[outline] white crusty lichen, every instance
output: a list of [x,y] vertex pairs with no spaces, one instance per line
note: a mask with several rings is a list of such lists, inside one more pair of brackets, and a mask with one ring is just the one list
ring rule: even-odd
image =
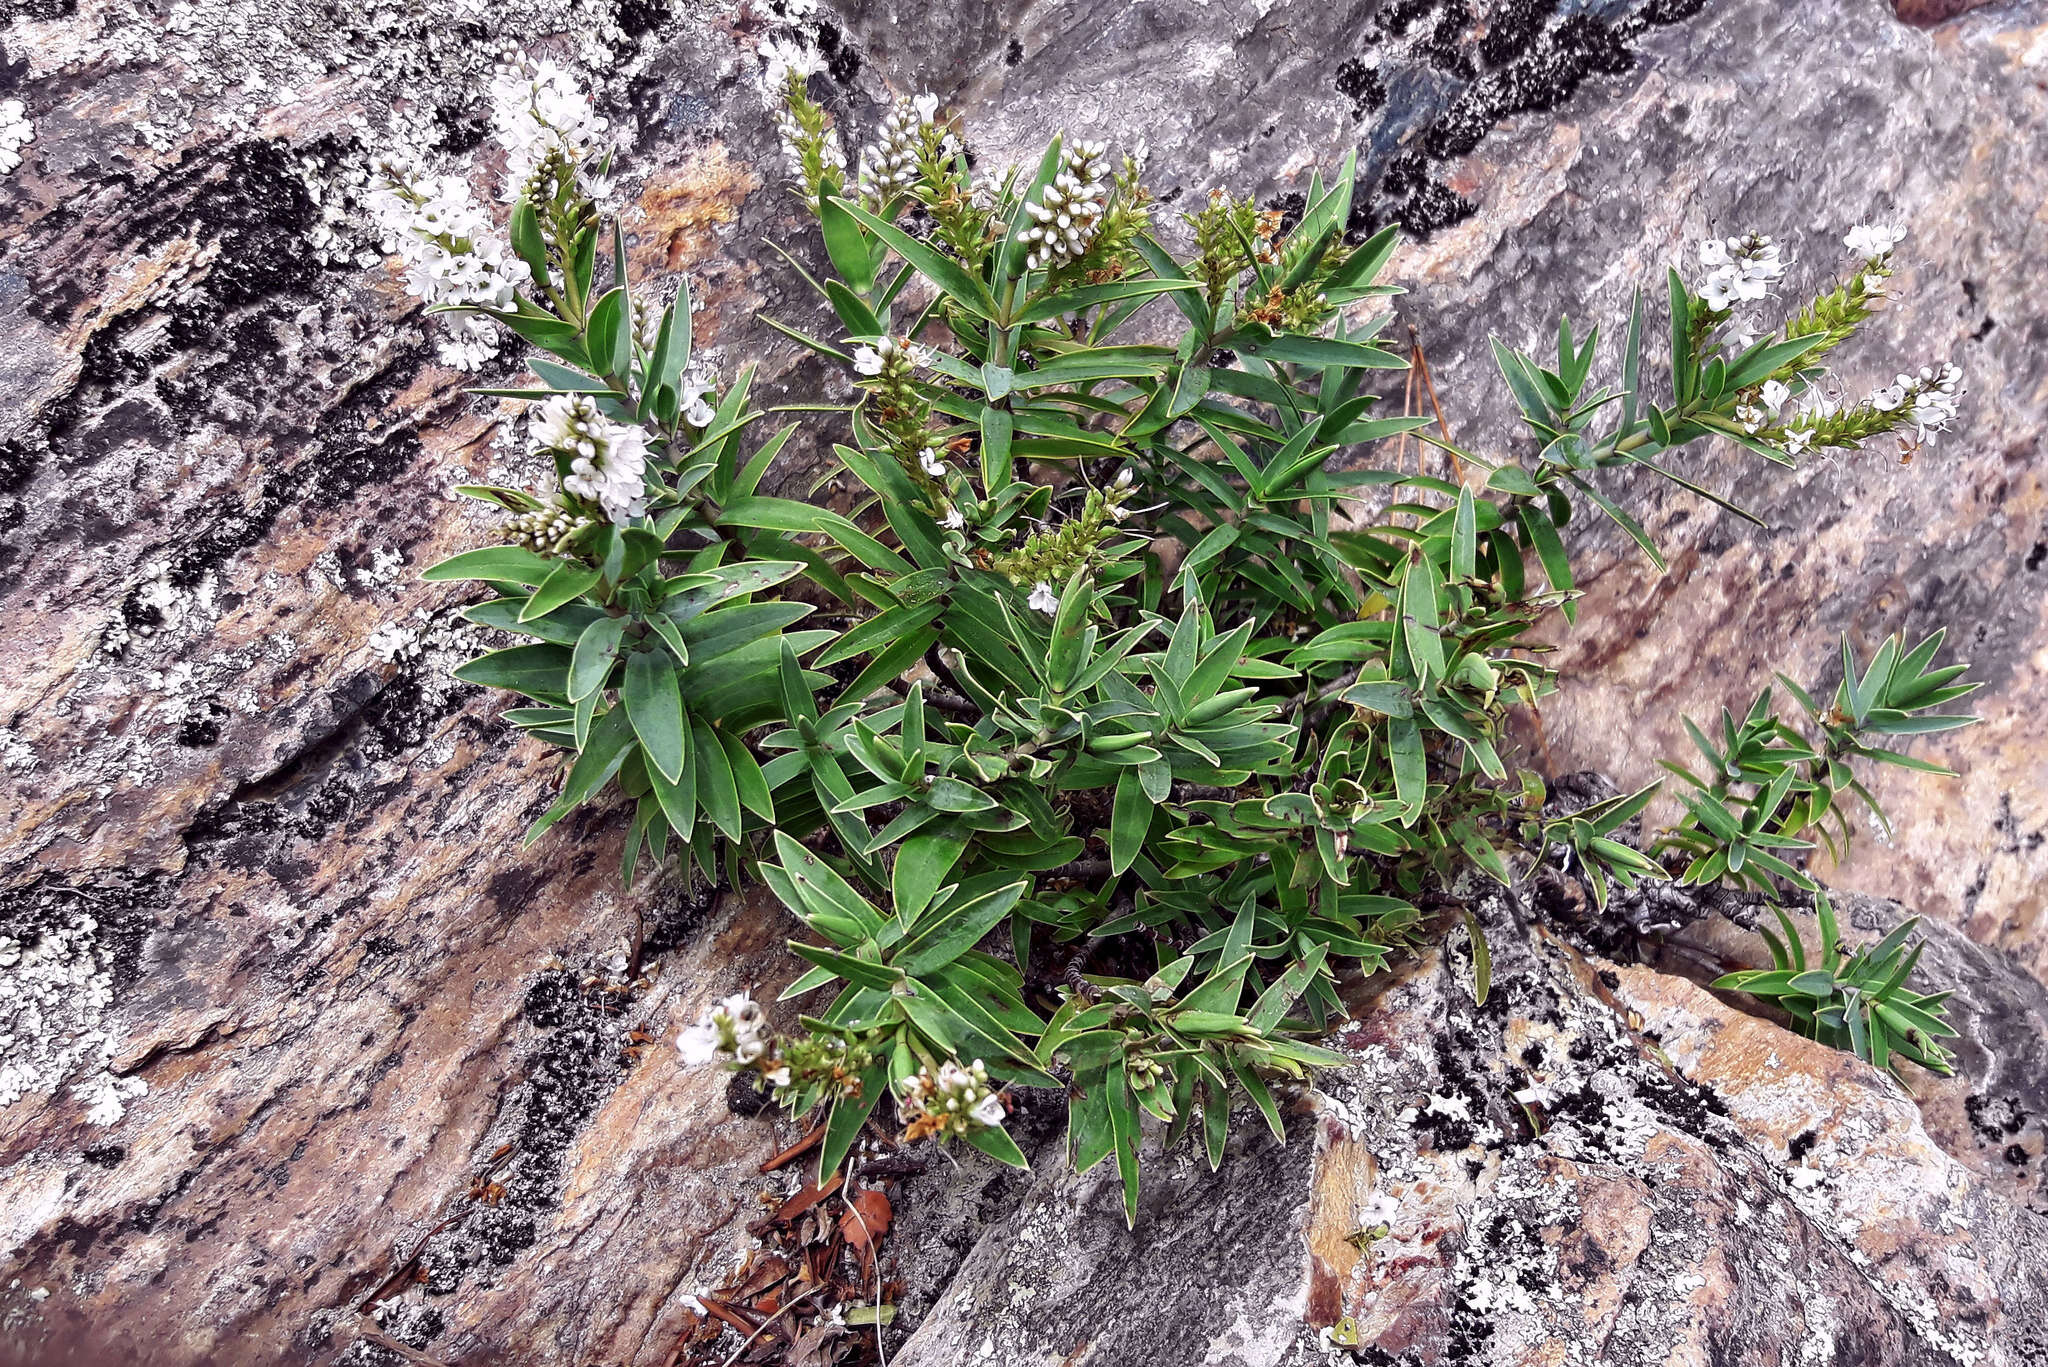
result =
[[122,1118],[127,1102],[147,1091],[141,1079],[117,1077],[107,1070],[117,1045],[103,1022],[113,999],[113,957],[97,919],[82,906],[35,919],[34,923],[12,922],[0,931],[0,1105],[11,1105],[28,1095],[54,1092],[68,1080],[90,1123],[108,1126]]
[[12,173],[23,161],[22,150],[34,137],[33,124],[26,116],[23,100],[11,98],[0,101],[0,174]]

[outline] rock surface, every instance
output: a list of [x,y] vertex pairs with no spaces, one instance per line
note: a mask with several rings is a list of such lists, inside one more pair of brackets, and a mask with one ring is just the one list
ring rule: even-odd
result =
[[[1112,1177],[1047,1176],[1010,1226],[986,1236],[958,1273],[952,1290],[893,1360],[905,1365],[1158,1361],[1248,1365],[1319,1362],[1334,1342],[1375,1363],[2028,1363],[2048,1340],[2048,1225],[1938,1146],[1900,1086],[1857,1060],[1735,1011],[1680,976],[1587,958],[1495,897],[1481,911],[1493,958],[1493,992],[1476,1005],[1461,938],[1383,984],[1336,1042],[1355,1062],[1321,1075],[1284,1150],[1262,1135],[1213,1179],[1184,1153],[1160,1161],[1136,1247],[1125,1233]],[[1278,1226],[1294,1247],[1268,1258]],[[1267,1222],[1242,1234],[1248,1205]]]
[[[1817,280],[1843,225],[1895,209],[1914,223],[1901,302],[1849,385],[1954,354],[1972,378],[1968,425],[1907,468],[1879,459],[1771,478],[1723,452],[1696,461],[1695,475],[1739,492],[1774,525],[1761,533],[1651,487],[1626,490],[1677,554],[1662,581],[1609,536],[1591,541],[1586,620],[1561,662],[1578,682],[1545,716],[1551,765],[1647,778],[1683,744],[1676,713],[1741,703],[1771,669],[1822,670],[1835,639],[1951,623],[1988,682],[1984,726],[1923,752],[1962,772],[1946,789],[1886,785],[1900,829],[1839,879],[1896,896],[1971,933],[1945,941],[1987,1047],[1914,1111],[1880,1078],[1723,1008],[1668,973],[1615,969],[1622,987],[1593,991],[1562,944],[1504,934],[1499,996],[1482,1013],[1435,959],[1382,989],[1350,1040],[1360,1063],[1296,1117],[1285,1149],[1246,1131],[1220,1185],[1161,1160],[1135,1237],[1097,1182],[913,1180],[899,1224],[912,1361],[1279,1361],[1346,1316],[1386,1353],[1418,1360],[2038,1361],[2046,823],[2035,718],[2048,700],[2048,8],[1876,1],[851,5],[786,23],[791,0],[471,0],[336,9],[310,0],[10,0],[0,9],[0,95],[23,99],[34,136],[0,182],[0,930],[26,952],[0,969],[0,1352],[36,1361],[397,1361],[366,1330],[443,1362],[666,1364],[790,1138],[629,1032],[665,1040],[704,1003],[787,964],[780,912],[757,900],[617,888],[620,821],[605,812],[518,849],[555,762],[495,720],[502,701],[453,684],[457,594],[416,571],[481,535],[443,490],[518,470],[511,406],[468,397],[367,235],[354,178],[388,141],[426,149],[488,184],[495,159],[480,90],[502,43],[545,48],[594,77],[623,143],[635,264],[688,274],[704,306],[697,333],[769,396],[810,399],[840,382],[806,367],[753,314],[804,320],[793,275],[757,244],[798,234],[753,78],[762,39],[795,30],[833,59],[818,85],[857,124],[888,90],[931,86],[967,114],[988,163],[1030,153],[1051,126],[1147,137],[1162,190],[1251,185],[1277,201],[1353,146],[1374,214],[1435,229],[1396,258],[1461,442],[1506,438],[1504,398],[1484,357],[1486,333],[1527,341],[1561,308],[1612,324],[1691,237],[1754,226],[1791,237]],[[1509,1101],[1526,1035],[1586,1038],[1568,1095],[1612,1098],[1617,1117],[1550,1118],[1540,1138]],[[1017,1270],[1050,1257],[1066,1279],[1037,1288],[1030,1325],[1006,1298]],[[1632,1009],[1664,1033],[1672,1081],[1617,1022]]]

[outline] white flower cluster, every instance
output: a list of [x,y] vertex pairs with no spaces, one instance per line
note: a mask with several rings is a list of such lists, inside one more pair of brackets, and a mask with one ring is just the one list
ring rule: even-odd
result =
[[825,69],[826,59],[817,47],[807,43],[799,36],[772,36],[763,41],[758,51],[763,64],[760,76],[760,86],[763,93],[771,102],[780,100],[791,77],[802,80]]
[[1754,233],[1739,237],[1707,239],[1700,244],[1701,262],[1709,270],[1699,293],[1710,308],[1718,311],[1730,308],[1736,303],[1763,299],[1769,291],[1769,286],[1783,277],[1787,263],[1781,260],[1779,247],[1769,236]]
[[[915,97],[899,96],[889,114],[885,117],[876,140],[862,150],[857,180],[860,191],[877,204],[883,203],[915,183],[925,132],[937,118],[938,98],[926,92]],[[948,131],[943,155],[950,156],[957,150],[957,137]]]
[[1915,443],[1928,444],[1935,434],[1948,430],[1958,417],[1962,375],[1958,366],[1946,362],[1940,369],[1924,368],[1916,375],[1899,374],[1892,384],[1873,393],[1869,401],[1871,406],[1881,412],[1905,411],[1905,423],[1915,429]]
[[932,353],[929,347],[885,334],[872,346],[863,344],[855,350],[854,369],[864,377],[879,377],[892,370],[906,377],[911,370],[931,365]]
[[[490,223],[471,198],[467,183],[458,175],[426,176],[408,162],[386,157],[375,166],[376,183],[367,200],[385,234],[385,247],[406,262],[406,290],[428,305],[463,305],[510,309],[516,290],[531,279],[529,268],[494,237]],[[472,314],[456,319],[438,346],[442,361],[459,369],[474,370],[497,354],[498,340],[492,323]]]
[[528,546],[541,553],[557,555],[565,553],[569,542],[575,535],[594,522],[592,518],[579,515],[566,508],[549,507],[513,516],[499,526],[499,534],[509,541]]
[[516,198],[533,170],[552,152],[558,150],[579,164],[592,153],[609,123],[599,115],[571,72],[550,61],[530,62],[516,55],[499,67],[492,81],[493,126],[508,155],[506,199]]
[[[802,145],[805,136],[804,131],[788,108],[784,106],[775,110],[774,119],[788,166],[792,173],[800,177],[805,173]],[[847,159],[836,127],[828,127],[823,131],[819,147],[820,160],[824,166],[840,172],[842,179],[847,166]]]
[[1760,388],[1756,401],[1738,405],[1734,417],[1747,433],[1754,435],[1776,419],[1792,396],[1792,390],[1785,384],[1776,380],[1767,380]]
[[1888,256],[1909,232],[1904,225],[1862,224],[1852,228],[1844,239],[1844,246],[1855,256],[1868,260],[1880,259]]
[[921,1114],[955,1122],[955,1127],[964,1131],[969,1120],[984,1126],[1000,1126],[1006,1114],[1000,1095],[990,1084],[983,1061],[977,1058],[967,1069],[950,1060],[942,1065],[935,1079],[924,1069],[899,1084],[899,1101],[908,1116]]
[[683,1030],[678,1037],[677,1046],[686,1065],[693,1066],[704,1064],[722,1055],[729,1056],[741,1064],[750,1064],[763,1057],[769,1047],[765,1016],[758,1004],[744,992],[725,997],[701,1020]]
[[571,472],[562,478],[563,491],[601,506],[607,518],[620,524],[645,515],[646,434],[641,427],[618,423],[602,414],[587,394],[556,394],[543,401],[530,419],[531,436],[542,449],[569,453]]
[[26,115],[26,106],[21,99],[0,100],[0,174],[10,173],[20,165],[23,159],[21,151],[34,137],[33,125]]
[[1021,240],[1031,245],[1026,262],[1028,269],[1053,268],[1083,256],[1093,241],[1105,209],[1108,190],[1105,143],[1084,140],[1063,149],[1061,169],[1045,189],[1039,202],[1024,206],[1035,223],[1021,234]]

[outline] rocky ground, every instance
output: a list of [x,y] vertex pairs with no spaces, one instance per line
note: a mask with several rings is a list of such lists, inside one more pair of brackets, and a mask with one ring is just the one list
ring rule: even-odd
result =
[[[1246,1128],[1220,1178],[1161,1155],[1134,1235],[1099,1180],[1058,1177],[1044,1114],[1038,1177],[940,1163],[899,1177],[888,1261],[902,1305],[891,1361],[1301,1363],[1353,1340],[1371,1362],[2028,1363],[2044,1359],[2044,806],[2037,717],[2048,700],[2048,501],[2038,461],[2047,414],[2048,5],[1957,0],[1542,0],[811,6],[786,0],[422,0],[351,9],[302,0],[0,0],[0,604],[0,1351],[31,1361],[667,1364],[751,1242],[745,1226],[795,1181],[758,1167],[792,1137],[660,1044],[715,996],[788,973],[777,908],[658,882],[619,892],[617,815],[585,813],[523,852],[517,835],[547,800],[555,762],[495,720],[502,703],[446,678],[474,641],[418,570],[483,534],[446,486],[521,468],[512,406],[465,396],[366,226],[361,179],[371,152],[400,143],[491,182],[484,77],[506,43],[552,52],[591,79],[624,149],[630,244],[642,271],[687,273],[704,306],[696,327],[727,373],[757,361],[771,401],[841,392],[754,320],[808,308],[768,238],[809,259],[754,78],[765,39],[796,38],[831,59],[816,87],[856,127],[891,90],[933,89],[964,114],[985,162],[1025,157],[1053,126],[1151,144],[1155,184],[1172,200],[1230,182],[1283,206],[1313,167],[1359,149],[1371,219],[1418,229],[1392,268],[1461,442],[1509,439],[1484,337],[1533,342],[1561,309],[1611,326],[1695,237],[1756,227],[1789,240],[1806,283],[1826,277],[1847,224],[1883,212],[1911,222],[1899,301],[1841,375],[1851,390],[1949,355],[1973,390],[1962,431],[1914,459],[1820,462],[1790,478],[1716,451],[1689,468],[1768,518],[1763,532],[1653,487],[1619,488],[1677,554],[1661,579],[1615,538],[1592,539],[1584,626],[1560,643],[1573,688],[1543,715],[1548,764],[1642,783],[1684,743],[1677,715],[1742,704],[1773,668],[1820,677],[1835,643],[1946,625],[1986,682],[1980,728],[1918,747],[1962,776],[1881,788],[1899,829],[1830,875],[1944,923],[1935,945],[1976,1036],[1957,1081],[1898,1085],[1705,994],[1693,982],[1759,949],[1737,926],[1703,919],[1633,956],[1536,892],[1490,905],[1496,995],[1476,1006],[1458,943],[1360,991],[1348,1067],[1296,1102],[1285,1148]],[[1899,913],[1856,900],[1862,934]]]

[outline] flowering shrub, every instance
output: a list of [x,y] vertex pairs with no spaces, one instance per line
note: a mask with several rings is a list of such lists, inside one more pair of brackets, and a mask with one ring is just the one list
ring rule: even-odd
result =
[[[1012,1164],[1025,1159],[1004,1128],[1007,1087],[1064,1089],[1077,1168],[1114,1157],[1133,1214],[1144,1115],[1220,1157],[1237,1098],[1283,1133],[1274,1087],[1338,1059],[1310,1039],[1344,1015],[1338,972],[1379,969],[1459,907],[1474,876],[1507,882],[1546,859],[1584,881],[1598,903],[1647,879],[1742,880],[1775,898],[1808,886],[1809,835],[1844,841],[1863,761],[1932,768],[1886,742],[1967,722],[1937,709],[1970,690],[1928,641],[1845,662],[1831,706],[1786,680],[1816,738],[1781,720],[1768,690],[1685,770],[1687,816],[1645,848],[1622,836],[1656,785],[1563,815],[1505,742],[1508,716],[1559,686],[1530,629],[1578,603],[1566,537],[1581,510],[1612,519],[1661,567],[1656,544],[1606,486],[1641,471],[1751,516],[1662,462],[1686,444],[1718,436],[1782,467],[1821,447],[1927,442],[1956,418],[1956,373],[1931,368],[1845,404],[1822,363],[1885,299],[1897,229],[1857,227],[1843,281],[1779,323],[1760,316],[1787,273],[1779,245],[1759,235],[1705,243],[1699,287],[1670,274],[1668,376],[1644,368],[1646,305],[1637,297],[1613,383],[1593,381],[1598,337],[1561,322],[1551,362],[1496,341],[1495,357],[1533,443],[1527,455],[1463,452],[1411,415],[1378,415],[1373,375],[1407,367],[1361,318],[1397,239],[1349,232],[1353,165],[1311,183],[1296,222],[1219,190],[1185,218],[1194,253],[1179,257],[1158,238],[1142,158],[1055,137],[1036,166],[978,179],[930,96],[897,101],[850,177],[836,127],[806,95],[798,55],[769,54],[795,195],[820,224],[836,338],[776,325],[857,383],[834,455],[864,493],[846,514],[760,492],[789,428],[761,439],[745,373],[716,396],[692,375],[688,291],[658,310],[628,277],[621,237],[602,228],[600,126],[555,72],[508,75],[496,97],[517,177],[502,248],[457,185],[394,171],[385,200],[417,291],[459,319],[454,361],[482,355],[479,325],[501,325],[534,346],[535,388],[482,391],[532,402],[532,438],[558,475],[546,489],[466,488],[509,514],[502,540],[427,571],[491,586],[468,618],[531,639],[464,664],[459,677],[526,695],[507,719],[573,757],[535,837],[578,803],[615,789],[632,805],[624,876],[645,857],[766,883],[807,932],[790,946],[808,967],[782,994],[813,1005],[784,1036],[746,996],[728,998],[679,1039],[685,1057],[753,1071],[790,1107],[825,1109],[822,1166],[833,1168],[886,1097],[910,1138],[960,1139]],[[1823,983],[1810,972],[1743,981],[1804,994],[1796,1018],[1875,1057],[1940,1067],[1940,997],[1906,994],[1903,940]],[[1409,433],[1455,457],[1449,480],[1372,458],[1376,442]],[[1891,1024],[1907,1019],[1922,1044],[1877,1053],[1852,1020]],[[1488,991],[1483,940],[1469,914],[1479,997]]]

